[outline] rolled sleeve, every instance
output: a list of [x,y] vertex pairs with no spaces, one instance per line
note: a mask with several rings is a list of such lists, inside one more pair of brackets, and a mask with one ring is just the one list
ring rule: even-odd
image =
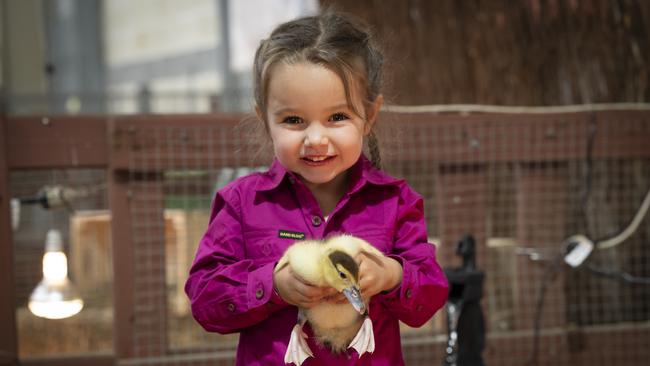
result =
[[420,196],[406,187],[401,195],[396,227],[396,236],[393,251],[390,257],[398,261],[402,265],[403,273],[401,285],[387,293],[381,294],[386,308],[393,313],[402,321],[408,325],[414,327],[420,326],[430,319],[437,310],[443,306],[448,294],[448,285],[445,275],[436,260],[435,246],[427,242],[426,225],[424,220],[423,201]]

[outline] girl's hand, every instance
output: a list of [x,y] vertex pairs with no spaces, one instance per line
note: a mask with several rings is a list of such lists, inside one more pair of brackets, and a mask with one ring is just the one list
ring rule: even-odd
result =
[[292,271],[290,266],[286,266],[279,271],[273,274],[273,279],[274,287],[282,299],[288,303],[299,307],[308,309],[318,304],[324,300],[329,302],[329,298],[337,294],[335,289],[328,287],[319,287],[309,283],[300,277]]
[[377,294],[384,291],[388,291],[393,289],[400,285],[402,281],[403,271],[401,264],[393,258],[382,256],[380,257],[361,252],[355,258],[359,265],[360,283],[361,294],[364,299],[368,299]]

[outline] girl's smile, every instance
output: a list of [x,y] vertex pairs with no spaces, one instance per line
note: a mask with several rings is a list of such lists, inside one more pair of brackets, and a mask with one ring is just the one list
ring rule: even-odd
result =
[[302,158],[308,165],[315,166],[325,165],[326,164],[334,158],[334,156],[307,156]]

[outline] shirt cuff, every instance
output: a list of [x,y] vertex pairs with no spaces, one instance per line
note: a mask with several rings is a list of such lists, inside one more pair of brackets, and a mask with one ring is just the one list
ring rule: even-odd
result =
[[389,257],[399,262],[402,267],[402,282],[392,290],[380,294],[384,301],[391,302],[400,301],[402,306],[407,306],[412,300],[414,294],[413,291],[414,283],[413,270],[412,266],[401,257],[397,255],[386,255]]
[[255,308],[266,304],[266,305],[271,307],[275,306],[286,305],[286,302],[282,299],[274,288],[273,283],[273,275],[275,264],[275,262],[271,262],[263,265],[250,273],[247,288],[247,293],[249,308]]

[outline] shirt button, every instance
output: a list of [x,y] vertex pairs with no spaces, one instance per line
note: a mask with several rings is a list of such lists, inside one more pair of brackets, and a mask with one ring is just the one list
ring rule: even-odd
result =
[[262,298],[264,294],[264,290],[262,288],[258,288],[256,291],[255,295],[258,300]]
[[321,225],[322,221],[322,220],[318,215],[317,217],[316,215],[312,217],[312,224],[317,227]]
[[235,309],[235,305],[233,303],[229,303],[228,305],[228,309],[230,312],[234,312]]
[[409,298],[412,296],[412,291],[409,287],[409,289],[407,289],[406,293],[406,297]]
[[421,305],[417,305],[416,310],[419,312],[423,310],[423,306]]

